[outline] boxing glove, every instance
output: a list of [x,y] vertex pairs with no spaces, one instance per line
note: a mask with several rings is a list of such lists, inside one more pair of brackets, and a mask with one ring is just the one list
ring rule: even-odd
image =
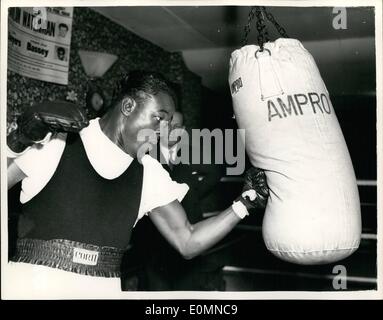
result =
[[248,211],[255,208],[262,208],[262,209],[266,207],[269,194],[269,189],[267,184],[266,175],[264,171],[258,168],[253,167],[245,172],[244,179],[244,185],[242,190],[242,194],[235,200],[241,202],[245,206]]
[[78,132],[89,124],[89,122],[86,116],[85,110],[72,103],[61,101],[54,101],[52,102],[43,102],[30,107],[27,107],[17,120],[17,129],[11,132],[7,137],[7,144],[10,150],[17,154],[23,153],[26,149],[36,143],[41,143],[48,134],[48,133],[65,132]]

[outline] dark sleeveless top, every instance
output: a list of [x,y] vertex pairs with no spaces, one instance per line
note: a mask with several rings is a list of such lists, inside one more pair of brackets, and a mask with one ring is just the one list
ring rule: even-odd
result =
[[143,174],[143,166],[138,163],[137,159],[134,159],[126,171],[114,180],[103,179],[94,169],[88,159],[81,139],[78,134],[68,134],[64,151],[56,171],[46,186],[33,198],[22,206],[25,216],[33,222],[33,228],[22,237],[45,240],[58,239],[66,239],[101,246],[109,246],[119,248],[126,248],[130,240],[132,230],[137,217],[141,198]]

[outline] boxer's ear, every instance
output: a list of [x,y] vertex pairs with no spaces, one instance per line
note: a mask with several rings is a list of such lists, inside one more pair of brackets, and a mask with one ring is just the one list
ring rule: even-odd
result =
[[134,109],[136,108],[137,104],[137,102],[132,97],[128,96],[124,98],[123,98],[121,102],[121,111],[125,116],[129,116]]

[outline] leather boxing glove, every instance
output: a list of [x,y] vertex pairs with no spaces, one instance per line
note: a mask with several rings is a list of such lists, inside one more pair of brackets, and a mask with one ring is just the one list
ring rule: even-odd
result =
[[17,121],[17,129],[11,132],[7,137],[7,145],[12,152],[19,154],[26,150],[29,147],[36,143],[41,143],[48,134],[48,133],[65,132],[78,132],[89,124],[89,122],[86,116],[85,110],[75,104],[63,101],[55,101],[51,102],[43,102],[27,108],[25,110],[19,117]]
[[267,184],[266,175],[264,171],[258,168],[253,167],[245,172],[244,179],[244,184],[241,196],[237,197],[237,201],[241,201],[246,207],[248,211],[253,208],[265,208],[266,206],[269,194],[269,189]]

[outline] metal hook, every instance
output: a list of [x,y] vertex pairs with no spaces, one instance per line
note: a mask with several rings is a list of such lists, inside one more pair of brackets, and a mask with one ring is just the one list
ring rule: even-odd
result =
[[271,53],[269,49],[265,48],[261,49],[263,50],[259,49],[255,52],[255,58],[258,59],[257,55],[260,51],[261,52],[267,51],[271,57]]

